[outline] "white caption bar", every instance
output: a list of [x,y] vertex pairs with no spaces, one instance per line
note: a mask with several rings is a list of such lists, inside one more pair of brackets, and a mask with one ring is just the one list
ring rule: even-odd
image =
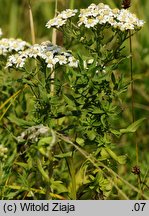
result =
[[75,201],[71,200],[72,201],[60,201],[54,200],[56,201],[50,201],[46,200],[42,201],[22,200],[24,201],[17,200],[7,201],[4,200],[0,201],[0,216],[14,215],[23,216],[55,216],[59,215],[86,216],[110,216],[108,215],[115,216],[148,216],[149,214],[149,201],[144,200],[134,201],[136,200],[127,201],[117,200],[119,201],[114,200],[110,201],[110,200],[97,201],[87,200],[88,201],[83,200],[79,201],[79,200]]

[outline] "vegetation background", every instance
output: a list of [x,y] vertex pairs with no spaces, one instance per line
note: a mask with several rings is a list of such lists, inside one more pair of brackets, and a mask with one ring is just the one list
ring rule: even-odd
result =
[[[136,120],[145,117],[146,119],[142,124],[142,125],[135,134],[124,135],[117,143],[120,154],[127,154],[128,157],[127,166],[124,166],[119,169],[119,174],[123,176],[127,176],[127,180],[134,181],[134,186],[138,184],[131,171],[132,167],[136,165],[135,154],[135,140],[137,140],[139,148],[139,161],[141,165],[141,171],[142,177],[146,179],[147,186],[149,183],[149,37],[148,39],[149,31],[149,15],[148,11],[149,7],[149,0],[132,0],[130,11],[136,14],[141,19],[145,20],[146,23],[141,31],[134,36],[132,41],[133,51],[133,65],[134,81],[135,118]],[[28,0],[0,0],[0,26],[3,31],[3,37],[7,37],[20,38],[28,42],[32,42],[31,36],[29,15]],[[54,17],[55,9],[55,0],[30,0],[33,15],[35,31],[35,37],[37,43],[48,40],[52,40],[52,31],[44,27],[48,20]],[[68,8],[84,8],[88,6],[92,3],[98,3],[102,2],[109,5],[113,8],[117,7],[120,8],[122,1],[118,0],[69,0],[58,0],[58,12]],[[128,121],[128,125],[132,121],[131,104],[131,90],[128,88],[127,98],[124,98],[123,105],[124,111],[120,119],[115,121],[114,124],[123,127]],[[15,83],[13,87],[6,78],[0,76],[0,84],[5,82],[9,86],[9,90],[6,95],[0,94],[0,102],[11,96],[11,91],[15,86]],[[125,74],[125,79],[129,81],[130,79],[130,75],[129,60],[121,65],[120,72]],[[61,35],[58,35],[57,44],[62,45]],[[129,44],[125,44],[128,48],[129,52]],[[15,79],[16,74],[13,74],[14,78]]]

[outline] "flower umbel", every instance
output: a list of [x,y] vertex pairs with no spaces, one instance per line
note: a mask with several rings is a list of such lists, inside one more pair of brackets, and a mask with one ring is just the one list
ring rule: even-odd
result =
[[139,20],[135,15],[129,12],[126,8],[120,10],[116,8],[115,9],[111,9],[109,6],[102,3],[98,4],[99,5],[92,4],[86,9],[81,9],[80,12],[78,26],[85,25],[85,27],[90,28],[91,28],[97,25],[98,24],[102,25],[107,24],[111,25],[112,27],[120,29],[121,31],[130,30],[136,30],[140,28],[144,25],[144,21],[143,20]]
[[[48,42],[44,42],[44,43],[34,45],[29,47],[29,48],[14,55],[9,56],[6,67],[13,67],[20,68],[24,67],[26,60],[32,58],[40,60],[40,59],[44,60],[47,65],[47,67],[52,69],[58,62],[61,65],[68,65],[66,64],[73,66],[71,65],[77,66],[77,60],[75,60],[75,59],[69,51],[65,51],[62,47],[51,44],[53,43]],[[72,62],[70,59],[71,56],[73,60],[73,65]]]
[[29,47],[31,45],[25,41],[24,41],[20,39],[16,39],[10,38],[11,39],[6,38],[2,38],[0,41],[0,55],[4,55],[4,56],[13,52],[17,52],[22,51]]
[[72,17],[75,16],[78,11],[77,9],[73,10],[69,9],[65,9],[67,10],[62,11],[59,15],[52,19],[47,22],[46,27],[49,28],[54,27],[58,28],[66,24],[67,20]]

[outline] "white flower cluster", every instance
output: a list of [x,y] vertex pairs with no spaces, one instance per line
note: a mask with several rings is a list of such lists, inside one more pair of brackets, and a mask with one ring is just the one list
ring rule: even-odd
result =
[[0,158],[3,162],[7,157],[8,148],[4,147],[1,143],[0,145]]
[[0,29],[0,38],[3,34],[1,28]]
[[45,125],[39,124],[41,125],[38,125],[30,127],[23,132],[22,132],[20,136],[17,137],[18,142],[23,142],[21,141],[27,140],[33,142],[37,142],[40,137],[44,137],[49,135],[50,134],[50,130],[49,127],[43,126]]
[[97,4],[99,5],[92,4],[86,9],[81,9],[80,12],[78,26],[84,25],[88,28],[96,26],[97,24],[101,24],[102,25],[107,23],[114,27],[119,29],[122,31],[129,30],[133,30],[141,28],[144,24],[144,21],[137,18],[135,14],[130,13],[127,9],[122,9],[120,10],[116,8],[115,9],[111,9],[109,6],[102,3]]
[[39,58],[43,59],[47,65],[47,67],[52,69],[58,62],[61,65],[68,65],[71,67],[76,67],[78,66],[78,62],[72,55],[69,51],[66,52],[63,48],[56,45],[54,45],[49,42],[45,42],[41,44],[36,44],[32,46],[24,51],[18,53],[14,55],[11,55],[8,59],[6,67],[11,67],[16,66],[14,67],[20,68],[24,67],[26,60],[30,58],[35,58],[33,59]]
[[3,38],[0,41],[0,55],[7,55],[7,54],[15,51],[16,52],[25,50],[26,48],[30,46],[29,43],[26,42],[20,39],[16,39],[10,38],[11,39]]
[[64,25],[65,23],[66,25],[67,19],[68,19],[74,16],[75,16],[78,11],[77,9],[73,10],[69,9],[67,9],[63,11],[54,18],[48,21],[48,23],[46,25],[47,28],[55,27],[58,28]]

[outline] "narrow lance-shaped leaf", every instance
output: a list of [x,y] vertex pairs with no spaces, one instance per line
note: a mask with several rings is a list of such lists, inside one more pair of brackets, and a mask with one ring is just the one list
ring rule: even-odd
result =
[[120,133],[122,134],[127,133],[134,133],[138,128],[141,124],[146,118],[142,118],[134,122],[125,129],[120,129]]

